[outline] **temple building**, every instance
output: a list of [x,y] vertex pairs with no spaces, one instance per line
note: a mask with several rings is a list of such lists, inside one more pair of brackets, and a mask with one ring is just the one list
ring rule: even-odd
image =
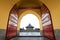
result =
[[41,36],[40,33],[40,29],[39,28],[35,28],[34,30],[34,28],[30,23],[26,28],[26,30],[21,28],[20,30],[20,34],[18,35],[23,36]]

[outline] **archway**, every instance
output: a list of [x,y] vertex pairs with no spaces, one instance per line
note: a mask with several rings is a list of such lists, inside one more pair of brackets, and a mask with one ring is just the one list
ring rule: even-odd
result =
[[[42,22],[41,16],[37,13],[41,13],[40,12],[35,10],[29,10],[31,9],[27,10],[24,11],[24,13],[23,11],[19,17],[19,21],[17,22],[22,22],[21,21],[21,20],[24,16],[28,14],[32,16],[35,16],[36,20],[39,20],[40,28],[42,25],[41,20]],[[18,23],[18,27],[19,26],[21,25]],[[30,18],[31,18],[31,17],[30,16]],[[41,27],[41,29],[42,29],[42,28]]]
[[40,28],[39,21],[36,16],[30,13],[26,14],[26,15],[22,17],[20,24],[20,27],[26,29],[26,27],[28,24],[32,24],[31,25],[35,27],[33,28]]
[[[41,17],[42,19],[43,35],[51,40],[55,40],[55,36],[54,36],[53,24],[52,24],[52,18],[51,17],[49,9],[43,3],[38,0],[33,0],[33,1],[31,0],[30,1],[27,0],[25,1],[24,0],[23,1],[21,0],[21,3],[19,2],[16,5],[14,5],[14,7],[11,9],[10,14],[9,14],[8,25],[7,25],[6,39],[5,40],[9,40],[11,38],[16,36],[16,32],[17,32],[17,25],[18,24],[17,21],[19,17],[21,14],[18,13],[18,12],[22,12],[26,10],[36,10],[41,12],[41,15],[39,14]],[[10,20],[12,21],[10,22]],[[12,14],[14,14],[12,15]],[[13,16],[13,15],[15,15]],[[13,20],[13,19],[15,19]],[[32,2],[32,3],[31,2]],[[38,9],[38,10],[37,9]],[[16,15],[17,15],[17,16]],[[11,16],[12,16],[12,17]],[[15,20],[15,21],[14,21]],[[12,32],[11,32],[12,31]]]
[[[42,26],[40,25],[41,22],[40,22],[40,16],[38,15],[39,14],[32,10],[27,10],[26,11],[22,13],[20,17],[21,23],[20,23],[21,25],[20,25],[20,28],[24,29],[24,31],[23,31],[20,29],[21,32],[20,33],[21,35],[20,36],[39,36],[40,35],[40,26]],[[30,24],[30,26],[33,26],[33,29],[28,32],[28,30],[26,29],[26,26],[29,26],[28,24]],[[34,32],[37,31],[37,30],[34,29],[39,29],[39,32]],[[24,34],[28,34],[28,35],[24,35]],[[22,19],[21,19],[21,16],[22,16]],[[22,27],[25,27],[25,28],[22,28]],[[35,34],[35,33],[38,33],[38,34]],[[23,34],[21,34],[22,32]],[[30,33],[28,34],[28,33]],[[25,24],[26,24],[26,25]],[[27,32],[28,32],[28,33]],[[30,35],[29,35],[30,34]],[[33,34],[33,35],[32,35]]]

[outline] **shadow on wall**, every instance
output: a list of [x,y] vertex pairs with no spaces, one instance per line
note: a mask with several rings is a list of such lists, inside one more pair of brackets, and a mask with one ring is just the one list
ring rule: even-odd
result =
[[[5,40],[5,38],[6,30],[2,29],[0,29],[0,40]],[[54,29],[56,40],[60,40],[60,29],[56,29],[55,31]]]

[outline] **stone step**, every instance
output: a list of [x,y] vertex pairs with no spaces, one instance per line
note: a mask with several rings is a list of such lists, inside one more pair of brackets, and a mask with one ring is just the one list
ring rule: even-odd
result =
[[50,40],[48,38],[40,37],[17,37],[15,38],[10,39],[12,40]]

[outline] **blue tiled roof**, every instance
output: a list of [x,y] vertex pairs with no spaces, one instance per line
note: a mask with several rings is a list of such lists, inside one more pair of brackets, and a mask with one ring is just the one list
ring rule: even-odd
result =
[[34,28],[30,23],[26,28]]

